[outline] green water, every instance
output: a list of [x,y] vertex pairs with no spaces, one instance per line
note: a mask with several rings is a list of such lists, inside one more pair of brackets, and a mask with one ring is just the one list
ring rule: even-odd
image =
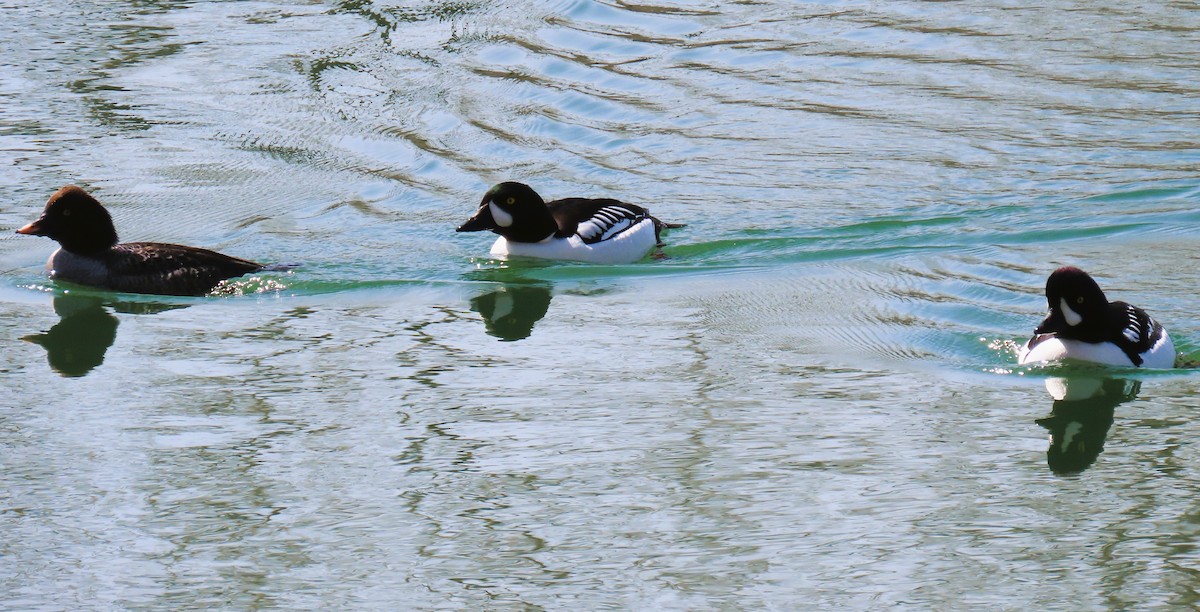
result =
[[[1043,317],[1045,276],[1066,263],[1092,271],[1111,297],[1141,304],[1169,329],[1185,363],[1200,360],[1195,289],[1200,193],[1200,6],[1179,2],[1124,7],[1067,3],[634,3],[585,0],[553,2],[271,2],[46,3],[0,7],[0,229],[21,227],[63,183],[83,184],[110,208],[123,239],[180,242],[301,268],[239,280],[206,299],[135,296],[50,284],[40,270],[53,242],[0,233],[0,592],[0,609],[1151,609],[1195,606],[1200,599],[1198,377],[1190,367],[1167,371],[1015,366],[1015,348]],[[490,236],[453,232],[498,180],[524,180],[548,197],[614,195],[688,227],[669,232],[661,256],[623,267],[490,260]]]

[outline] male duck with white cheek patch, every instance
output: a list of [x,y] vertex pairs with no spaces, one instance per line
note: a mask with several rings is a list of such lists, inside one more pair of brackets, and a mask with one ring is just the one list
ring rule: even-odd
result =
[[493,187],[484,195],[477,213],[458,228],[458,233],[488,230],[500,235],[492,246],[491,255],[498,257],[518,256],[608,264],[632,263],[641,259],[658,245],[662,229],[682,227],[682,225],[663,223],[642,207],[610,199],[567,198],[546,203],[530,186],[513,182],[504,182]]
[[1020,364],[1065,360],[1075,360],[1115,366],[1134,366],[1152,368],[1173,368],[1176,357],[1173,344],[1166,330],[1142,309],[1120,301],[1109,302],[1095,280],[1082,270],[1070,266],[1057,269],[1047,280],[1046,291],[1049,313],[1033,336],[1019,352],[1018,359]]

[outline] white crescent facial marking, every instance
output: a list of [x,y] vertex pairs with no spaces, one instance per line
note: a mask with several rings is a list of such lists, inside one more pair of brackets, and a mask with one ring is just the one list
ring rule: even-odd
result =
[[498,206],[493,202],[489,202],[489,209],[494,220],[498,226],[507,228],[513,224],[513,217]]
[[1065,321],[1071,326],[1075,326],[1082,322],[1083,317],[1070,308],[1066,299],[1067,298],[1060,298],[1060,307],[1063,313]]

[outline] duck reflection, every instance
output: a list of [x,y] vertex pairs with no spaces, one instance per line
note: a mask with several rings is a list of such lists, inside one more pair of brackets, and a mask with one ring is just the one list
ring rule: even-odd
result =
[[1140,381],[1114,378],[1072,377],[1066,378],[1047,378],[1046,389],[1054,399],[1050,416],[1036,420],[1037,424],[1050,431],[1051,441],[1047,453],[1047,463],[1052,472],[1061,475],[1080,473],[1092,465],[1101,453],[1109,430],[1113,423],[1115,409],[1118,405],[1135,399],[1140,391]]
[[529,337],[536,323],[547,314],[552,297],[551,285],[541,283],[525,284],[507,283],[489,292],[470,299],[470,308],[483,317],[487,334],[505,341],[515,341]]
[[136,314],[150,314],[187,306],[152,303],[130,302],[107,302],[98,296],[67,294],[54,297],[53,307],[60,320],[46,332],[24,336],[23,340],[42,346],[47,352],[48,363],[52,370],[66,377],[81,377],[102,364],[108,349],[114,342],[119,321],[106,307],[110,307],[117,312]]
[[89,296],[62,295],[54,298],[52,307],[61,320],[44,333],[28,335],[21,339],[42,346],[47,352],[47,358],[51,369],[64,376],[73,377],[83,376],[102,363],[106,352],[115,340],[119,320],[106,310],[101,298]]

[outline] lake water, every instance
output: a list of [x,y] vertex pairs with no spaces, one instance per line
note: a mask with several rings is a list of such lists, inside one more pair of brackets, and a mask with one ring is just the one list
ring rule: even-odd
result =
[[[1043,317],[1045,276],[1066,263],[1092,271],[1112,297],[1143,305],[1170,329],[1184,361],[1200,359],[1196,293],[1200,183],[1200,4],[1180,1],[1143,4],[970,2],[626,2],[622,0],[379,2],[76,2],[0,3],[0,516],[0,608],[9,609],[982,609],[1145,609],[1200,606],[1200,376],[1193,372],[1014,367],[1014,349]],[[52,241],[13,234],[64,183],[83,184],[111,209],[123,239],[178,242],[302,268],[233,282],[214,298],[161,298],[62,288],[42,277]],[[491,235],[453,233],[492,183],[526,181],[548,197],[617,196],[689,227],[668,233],[661,257],[622,267],[491,261]]]

